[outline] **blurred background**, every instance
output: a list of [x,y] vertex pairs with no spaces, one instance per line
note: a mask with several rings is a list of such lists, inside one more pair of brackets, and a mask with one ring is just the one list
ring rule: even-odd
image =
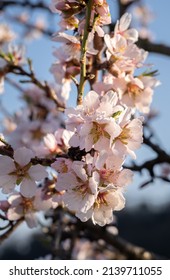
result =
[[[118,230],[121,237],[135,244],[153,252],[161,258],[170,259],[170,245],[169,241],[170,231],[170,184],[158,179],[153,184],[149,184],[140,189],[141,184],[147,180],[148,173],[144,171],[141,175],[135,173],[133,184],[127,188],[125,195],[126,197],[126,206],[124,210],[116,214]],[[52,82],[53,78],[49,71],[51,64],[55,61],[52,53],[57,44],[51,40],[50,36],[31,28],[31,25],[55,32],[58,30],[59,17],[52,13],[43,9],[35,9],[35,12],[27,6],[14,5],[5,8],[0,14],[0,23],[8,23],[11,29],[22,36],[16,38],[16,43],[24,44],[26,49],[26,56],[32,59],[35,71],[40,80],[41,78]],[[150,123],[157,143],[170,154],[170,131],[169,127],[170,113],[170,70],[170,56],[150,52],[146,63],[154,65],[154,69],[158,70],[158,78],[162,84],[155,89],[152,106],[152,110],[157,113]],[[130,6],[128,10],[133,16],[132,25],[137,28],[142,36],[150,36],[152,42],[161,43],[170,47],[170,35],[169,31],[170,21],[169,13],[170,7],[169,1],[163,0],[143,0],[141,1],[136,1]],[[50,254],[48,247],[48,242],[45,242],[44,235],[39,228],[31,230],[23,223],[7,240],[0,245],[0,259],[33,259]],[[11,85],[5,84],[5,93],[0,96],[2,108],[6,108],[9,113],[13,113],[22,106],[22,102],[19,98],[19,94]],[[137,162],[140,163],[148,159],[155,158],[152,150],[143,146],[137,153]],[[109,1],[113,23],[118,19],[118,0],[111,0]],[[27,15],[30,25],[26,26],[16,19],[20,14]],[[74,93],[68,102],[68,106],[74,106],[76,97]],[[146,26],[140,22],[140,18],[147,19]],[[48,6],[50,1],[39,1]],[[3,118],[3,109],[0,113],[1,121]],[[40,2],[31,0],[30,2],[34,3]],[[164,167],[168,169],[169,165]]]

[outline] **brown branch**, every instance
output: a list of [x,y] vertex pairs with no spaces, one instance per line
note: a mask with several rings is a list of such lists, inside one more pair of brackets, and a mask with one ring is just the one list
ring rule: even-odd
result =
[[151,148],[155,153],[160,154],[164,157],[169,157],[169,156],[159,145],[154,143],[151,141],[151,137],[145,137],[145,134],[143,137],[143,143]]
[[140,0],[135,0],[131,2],[124,4],[122,4],[120,0],[118,0],[118,5],[119,17],[120,17],[126,12],[129,7],[135,3],[142,1]]
[[8,63],[2,68],[0,68],[0,76],[4,76],[9,73],[11,73],[17,75],[25,76],[29,78],[31,80],[26,81],[22,81],[28,83],[30,82],[34,84],[45,92],[47,97],[54,101],[54,102],[56,105],[58,110],[63,112],[65,108],[64,105],[59,102],[56,95],[54,90],[50,87],[46,81],[43,82],[45,83],[40,82],[36,77],[33,71],[31,71],[29,72],[22,68],[21,66],[12,64],[13,63]]
[[23,222],[24,219],[22,217],[21,219],[10,225],[12,226],[4,233],[0,236],[0,244],[6,240],[6,239],[10,237],[10,236],[14,231],[15,230],[17,229],[19,225]]
[[[107,230],[107,224],[104,228],[93,224],[90,220],[84,223],[74,216],[74,214],[68,211],[64,208],[59,207],[53,212],[47,214],[46,218],[52,218],[52,223],[48,229],[49,230],[49,234],[51,238],[51,243],[55,242],[56,234],[56,229],[59,218],[59,215],[63,212],[62,218],[67,216],[67,218],[62,219],[62,225],[64,225],[62,228],[61,242],[67,239],[74,243],[75,239],[85,239],[91,242],[102,240],[104,241],[106,247],[110,250],[115,249],[126,257],[126,259],[134,259],[141,260],[139,259],[148,260],[155,259],[157,258],[154,253],[148,251],[144,248],[135,245],[113,234]],[[65,250],[66,249],[62,248],[62,259],[66,254]],[[53,252],[53,246],[52,249]],[[55,256],[56,258],[56,253]]]
[[124,166],[124,167],[132,170],[133,171],[139,172],[141,173],[143,169],[146,169],[149,173],[151,177],[155,177],[154,168],[155,166],[163,163],[167,163],[170,164],[170,156],[168,155],[164,157],[165,156],[159,155],[155,158],[147,161],[146,160],[143,164],[139,165],[135,164],[135,163],[131,165],[127,166]]
[[0,2],[0,10],[4,10],[3,9],[8,7],[11,6],[20,6],[24,8],[27,7],[33,9],[42,9],[49,12],[50,11],[48,6],[43,3],[43,1],[39,1],[35,3],[32,2],[27,0],[20,2],[22,1],[13,1],[5,0]]
[[38,158],[36,157],[31,159],[31,163],[34,165],[40,164],[44,166],[49,166],[53,163],[55,162],[56,158],[51,159],[45,158]]
[[162,43],[154,43],[150,41],[147,39],[143,39],[139,38],[139,41],[138,39],[137,45],[141,48],[145,49],[147,51],[159,54],[164,55],[170,56],[170,46],[166,45]]
[[[130,169],[133,171],[139,172],[141,173],[143,169],[146,169],[149,173],[151,177],[151,180],[146,182],[142,185],[142,187],[150,183],[154,178],[158,178],[159,177],[155,175],[154,171],[154,167],[157,165],[161,164],[166,163],[170,164],[170,154],[169,154],[157,144],[154,143],[151,139],[151,137],[145,137],[145,134],[143,137],[143,143],[148,147],[155,153],[156,153],[156,157],[152,159],[146,161],[139,165],[135,164],[137,163],[132,163],[134,164],[127,166],[123,166]],[[165,181],[165,177],[163,180]]]
[[133,243],[128,242],[125,240],[108,232],[106,229],[96,225],[93,225],[92,222],[87,221],[89,222],[83,223],[78,221],[78,226],[79,230],[89,231],[91,237],[95,240],[100,239],[102,239],[107,242],[106,243],[111,245],[117,249],[122,253],[125,254],[128,259],[145,260],[151,260],[156,259],[156,256],[151,252],[150,252],[143,248],[132,244]]

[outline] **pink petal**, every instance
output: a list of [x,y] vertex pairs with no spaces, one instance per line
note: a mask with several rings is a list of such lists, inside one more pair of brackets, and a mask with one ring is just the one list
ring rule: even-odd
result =
[[8,202],[14,207],[18,205],[22,202],[22,198],[20,194],[18,193],[14,194],[13,194],[8,198]]
[[71,173],[67,173],[63,174],[59,174],[57,180],[56,188],[60,191],[61,190],[65,190],[76,187],[78,184],[78,182],[75,175]]
[[8,174],[16,169],[13,159],[9,158],[11,157],[5,156],[1,156],[0,159],[0,176],[3,175]]
[[21,184],[20,189],[21,194],[25,197],[28,197],[29,198],[34,196],[36,192],[37,188],[37,186],[35,182],[29,179],[24,178],[24,179]]
[[16,180],[16,176],[6,175],[2,176],[0,176],[0,187],[2,188],[2,192],[4,193],[8,193],[12,192],[13,188],[14,190]]
[[29,172],[29,176],[32,177],[30,178],[36,181],[40,181],[41,180],[48,176],[48,174],[45,167],[41,165],[37,164],[39,165],[34,166],[30,166],[32,167],[30,168],[28,174]]
[[30,161],[30,159],[34,157],[34,155],[32,151],[31,150],[24,147],[20,148],[18,148],[18,149],[14,151],[14,159],[20,166],[24,166],[28,164]]
[[99,99],[99,95],[94,91],[90,91],[85,97],[83,101],[83,105],[85,109],[85,111],[89,112],[94,111],[97,109],[100,103]]
[[36,227],[38,224],[35,214],[33,212],[29,212],[25,214],[25,220],[27,224],[30,228]]
[[20,205],[16,207],[9,208],[7,212],[7,216],[9,220],[14,221],[20,219],[23,215],[23,207]]

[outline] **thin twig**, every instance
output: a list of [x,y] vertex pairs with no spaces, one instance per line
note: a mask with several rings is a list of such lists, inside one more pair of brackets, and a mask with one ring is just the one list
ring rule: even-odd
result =
[[14,231],[15,230],[16,230],[23,221],[24,219],[23,218],[17,221],[16,222],[16,223],[11,225],[11,226],[4,234],[0,236],[0,244],[8,238],[10,237],[10,236]]
[[80,78],[80,83],[78,89],[77,103],[78,105],[82,104],[82,98],[84,90],[84,86],[86,78],[86,58],[87,46],[88,34],[89,36],[90,22],[91,14],[92,10],[93,0],[89,0],[87,5],[86,16],[86,20],[85,24],[83,37],[81,47],[81,58],[80,63],[81,61]]

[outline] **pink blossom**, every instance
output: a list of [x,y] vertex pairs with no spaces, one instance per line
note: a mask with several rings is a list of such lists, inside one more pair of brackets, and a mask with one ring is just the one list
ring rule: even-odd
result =
[[1,186],[3,193],[11,193],[14,189],[16,184],[20,186],[20,190],[22,195],[26,197],[31,197],[35,194],[37,187],[35,181],[39,181],[43,179],[47,174],[47,173],[44,167],[38,164],[38,165],[33,166],[30,162],[31,158],[33,158],[33,152],[27,148],[23,147],[24,148],[18,148],[18,149],[14,151],[14,159],[11,158],[7,156],[1,156],[0,159],[0,176]]
[[77,212],[75,213],[81,212],[86,213],[94,203],[95,199],[97,195],[97,190],[99,177],[97,173],[93,172],[92,174],[88,174],[88,173],[85,168],[85,164],[82,162],[74,161],[71,167],[71,171],[66,173],[60,173],[58,176],[57,180],[56,189],[60,191],[65,189],[65,193],[63,196],[63,200],[66,207],[72,211]]
[[123,94],[121,97],[121,102],[132,108],[135,107],[141,112],[144,113],[149,113],[150,107],[150,105],[152,101],[153,92],[153,88],[159,85],[159,81],[154,78],[155,77],[147,76],[142,76],[142,75],[135,78],[130,75],[125,76],[125,81],[127,84]]
[[35,213],[38,211],[42,211],[47,210],[49,209],[51,205],[50,205],[49,201],[42,200],[40,194],[40,190],[37,190],[34,197],[30,198],[27,198],[23,196],[19,193],[12,194],[9,198],[8,201],[10,205],[9,208],[7,212],[7,216],[10,221],[15,221],[20,219],[23,217],[30,228],[36,227],[38,224],[37,219]]
[[68,18],[63,18],[61,19],[59,24],[61,28],[61,31],[66,30],[64,29],[69,30],[67,29],[71,30],[75,30],[73,29],[78,28],[79,22],[79,20],[74,16],[72,16]]
[[0,46],[4,44],[8,43],[13,40],[16,36],[16,34],[12,31],[8,25],[4,24],[0,24]]
[[136,156],[134,152],[134,151],[140,147],[143,141],[143,133],[142,124],[143,118],[135,118],[132,120],[130,120],[126,119],[128,115],[128,113],[124,115],[124,117],[120,123],[120,126],[122,130],[118,137],[117,137],[113,143],[112,149],[116,151],[121,155],[125,155],[127,154],[131,155],[135,160]]
[[120,156],[119,151],[111,151],[107,152],[103,150],[98,155],[94,161],[94,165],[99,173],[101,181],[101,185],[105,184],[105,185],[109,184],[113,184],[115,189],[116,188],[122,188],[128,185],[132,182],[133,172],[130,170],[126,169],[122,169],[122,165],[123,165],[125,159],[124,155]]
[[95,10],[99,16],[99,19],[100,25],[107,25],[111,23],[111,16],[108,4],[106,0],[101,0],[103,1],[99,0],[101,1],[95,1]]
[[25,48],[23,46],[19,46],[10,44],[8,46],[8,51],[12,56],[12,60],[15,66],[16,65],[21,65],[26,63],[25,52]]
[[98,225],[103,226],[112,222],[113,220],[113,211],[118,211],[125,207],[125,200],[121,191],[116,191],[113,189],[108,189],[107,191],[107,188],[104,190],[99,192],[94,204],[87,212],[88,213],[77,213],[76,216],[81,219],[81,221],[85,222],[86,221],[90,218],[92,218],[93,223]]
[[146,58],[148,53],[142,49],[140,49],[134,44],[128,44],[128,41],[123,37],[119,34],[118,34],[113,37],[110,37],[107,33],[104,37],[107,48],[106,55],[108,60],[110,64],[109,72],[115,76],[118,77],[122,76],[122,74],[126,74],[126,72],[131,73],[129,72],[133,73],[135,69],[141,67]]
[[121,106],[116,105],[117,101],[117,95],[113,92],[109,92],[103,96],[100,101],[99,95],[95,91],[90,91],[84,99],[83,104],[79,106],[75,109],[67,109],[66,112],[68,116],[68,120],[66,121],[67,129],[73,130],[75,133],[71,138],[69,144],[74,147],[80,146],[80,149],[84,149],[84,147],[87,152],[93,148],[97,150],[101,150],[111,146],[113,139],[117,137],[121,133],[121,129],[112,116],[118,111],[124,110]]
[[133,43],[137,41],[138,39],[138,33],[136,29],[128,29],[130,25],[132,16],[131,15],[131,14],[126,13],[120,18],[121,19],[117,21],[114,31],[115,34],[119,34],[124,37],[130,42]]

